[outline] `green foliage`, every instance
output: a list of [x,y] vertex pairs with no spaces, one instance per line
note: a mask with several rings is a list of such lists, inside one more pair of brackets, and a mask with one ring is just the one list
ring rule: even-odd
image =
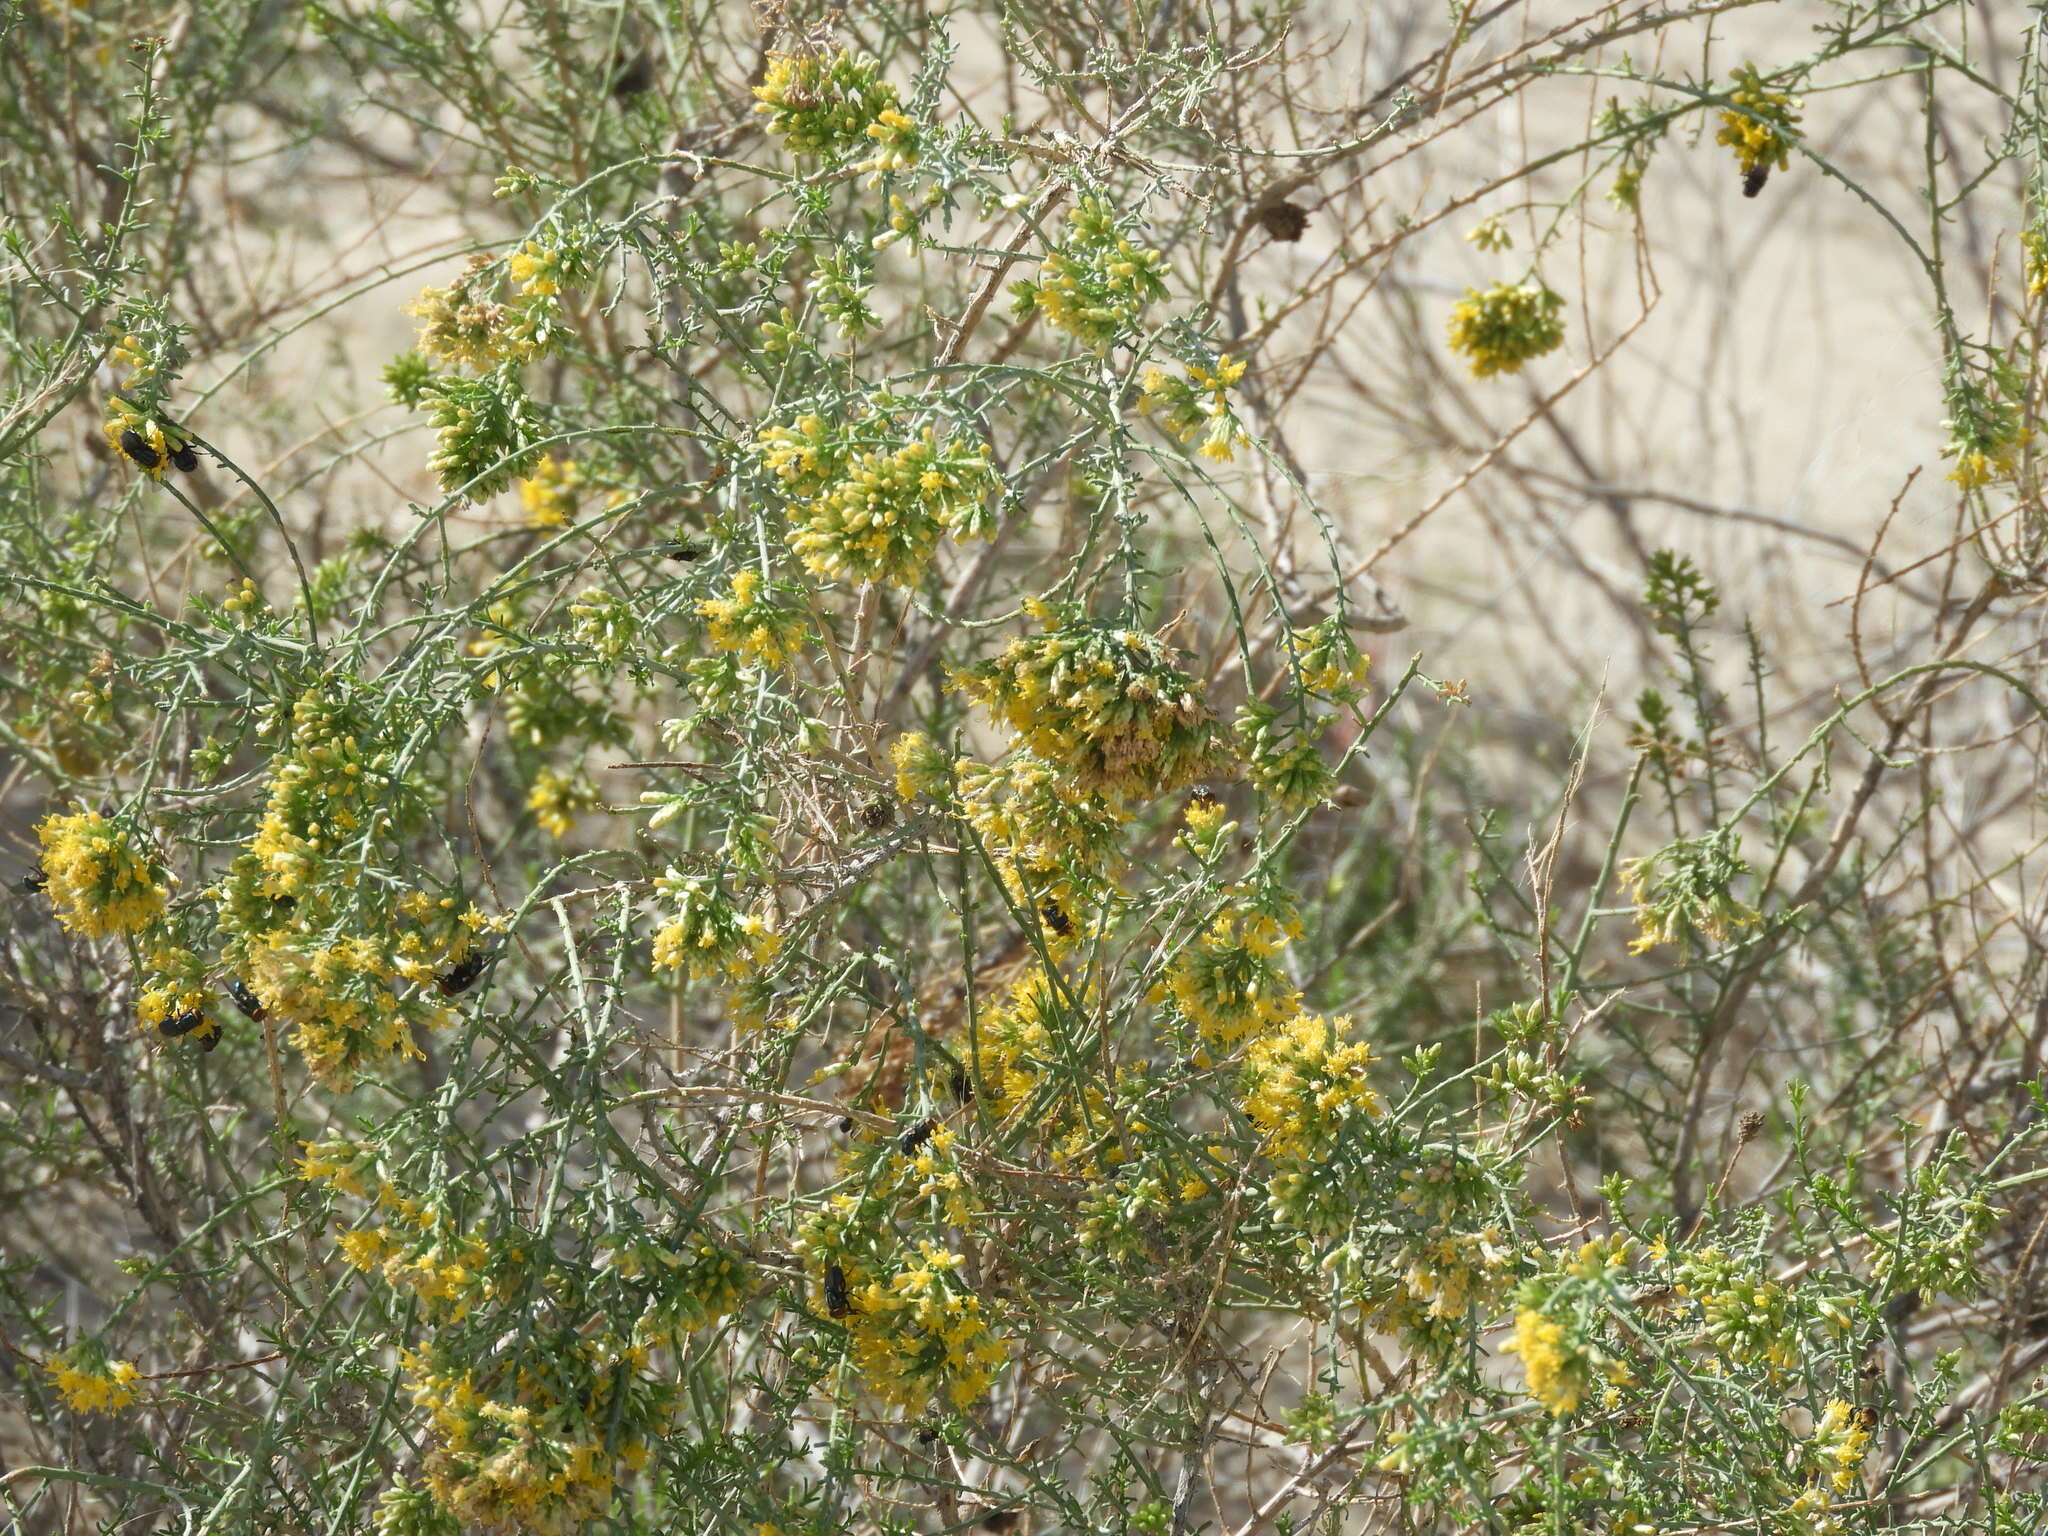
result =
[[[1516,249],[1503,218],[1529,212],[1528,271],[1426,309],[1427,379],[1452,388],[1443,335],[1487,390],[1565,390],[1614,343],[1549,286],[1587,245],[1631,253],[1682,135],[1715,133],[1757,187],[1829,144],[1800,114],[1883,84],[1905,23],[1842,3],[1807,56],[1701,83],[1628,61],[1705,44],[1699,11],[1618,13],[1501,44],[1494,11],[1422,9],[1393,86],[1314,108],[1315,16],[1296,6],[777,7],[760,19],[720,5],[282,6],[203,0],[177,11],[19,3],[0,12],[0,208],[11,283],[0,309],[0,742],[19,868],[0,950],[0,1200],[24,1236],[0,1267],[7,1509],[23,1529],[383,1532],[1353,1529],[1519,1533],[1995,1531],[2041,1517],[2037,1278],[2042,970],[2011,916],[1957,937],[1993,887],[2032,888],[2031,844],[1998,868],[1918,852],[1948,812],[1932,778],[1869,811],[1967,693],[1974,736],[2039,737],[2038,662],[1973,653],[1973,626],[2039,578],[2037,216],[1998,341],[1962,337],[1938,233],[1989,169],[1911,237],[1946,376],[1957,537],[1982,596],[1937,599],[1939,628],[1815,703],[1766,701],[1767,645],[1748,630],[1752,701],[1738,704],[1713,653],[1734,589],[1685,553],[1641,547],[1624,619],[1652,663],[1619,773],[1531,750],[1489,779],[1498,714],[1446,731],[1466,690],[1388,652],[1367,558],[1290,441],[1282,412],[1348,323],[1324,269],[1393,282],[1450,210],[1579,159],[1555,200],[1486,214],[1481,258]],[[1603,94],[1496,186],[1498,153],[1401,209],[1336,213],[1371,170],[1580,73]],[[333,290],[324,263],[351,245],[296,188],[328,178],[432,204],[432,232]],[[336,307],[418,322],[410,343],[308,356],[302,337]],[[1962,42],[1914,43],[1928,110],[1985,79]],[[2032,55],[2021,91],[1992,90],[2009,170],[2038,169]],[[245,222],[296,268],[273,290],[240,259]],[[1516,442],[1457,453],[1464,486]],[[1912,37],[1961,23],[1930,2]]]

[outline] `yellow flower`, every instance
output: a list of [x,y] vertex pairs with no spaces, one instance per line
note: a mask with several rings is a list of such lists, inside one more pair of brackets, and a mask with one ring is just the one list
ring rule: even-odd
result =
[[594,788],[579,774],[565,774],[545,766],[537,773],[525,803],[535,812],[537,823],[553,837],[564,838],[573,830],[575,816],[596,806],[598,799]]
[[1577,1408],[1585,1389],[1584,1375],[1564,1346],[1564,1330],[1561,1324],[1538,1311],[1524,1307],[1516,1316],[1516,1338],[1503,1348],[1520,1356],[1529,1395],[1557,1417],[1567,1416]]
[[359,1198],[367,1198],[368,1190],[363,1181],[363,1174],[374,1169],[375,1155],[371,1148],[342,1138],[324,1141],[304,1143],[298,1176],[305,1181],[327,1180],[340,1192]]
[[1800,119],[1797,101],[1788,94],[1766,89],[1753,65],[1738,66],[1729,99],[1741,110],[1724,110],[1720,115],[1721,127],[1715,143],[1733,148],[1745,179],[1745,193],[1752,196],[1761,190],[1772,168],[1788,169],[1791,144],[1799,129]]
[[1203,934],[1184,948],[1168,968],[1165,987],[1180,1013],[1212,1044],[1229,1046],[1299,1012],[1300,995],[1272,958],[1287,942],[1286,932],[1271,915],[1238,909],[1220,914]]
[[1563,298],[1538,284],[1514,285],[1503,283],[1486,290],[1468,289],[1464,298],[1454,307],[1448,328],[1451,348],[1469,357],[1473,376],[1483,378],[1499,373],[1518,373],[1526,362],[1555,350],[1564,341]]
[[715,647],[769,667],[783,665],[801,650],[810,625],[806,616],[795,609],[781,606],[763,596],[763,576],[752,568],[735,571],[728,597],[706,598],[697,603],[698,612],[708,619],[708,636]]
[[907,732],[892,744],[890,756],[895,775],[895,787],[900,798],[907,802],[924,795],[943,796],[950,787],[953,768],[951,760],[922,732]]
[[61,924],[88,938],[138,932],[164,913],[170,877],[157,854],[126,824],[92,812],[47,816],[37,827],[48,894]]
[[1245,373],[1244,359],[1223,358],[1212,371],[1197,365],[1189,367],[1187,381],[1174,379],[1157,368],[1148,368],[1143,378],[1138,406],[1142,414],[1158,413],[1165,428],[1184,444],[1201,439],[1200,453],[1218,462],[1232,460],[1236,449],[1249,443],[1249,438],[1229,405],[1228,392]]
[[[989,531],[989,500],[1000,487],[983,442],[970,432],[953,431],[942,440],[931,425],[908,433],[886,416],[872,415],[837,433],[815,415],[765,430],[760,437],[762,461],[793,502],[791,547],[812,573],[820,578],[883,582],[906,587],[920,582],[942,537],[977,537]],[[891,439],[875,447],[878,433]]]
[[517,352],[508,333],[509,312],[504,304],[479,296],[472,288],[481,288],[491,258],[478,254],[455,283],[446,288],[426,287],[405,311],[421,321],[418,352],[435,361],[487,370]]
[[387,1246],[382,1231],[377,1229],[355,1229],[342,1233],[337,1240],[344,1261],[359,1271],[367,1273],[380,1267],[387,1256]]
[[520,497],[528,525],[537,528],[563,527],[574,520],[585,479],[575,460],[559,460],[548,456],[542,458],[531,476],[519,483]]
[[965,1408],[985,1393],[995,1372],[1008,1357],[1008,1345],[991,1331],[981,1309],[981,1299],[966,1288],[958,1272],[963,1256],[927,1242],[892,1275],[873,1278],[854,1292],[854,1308],[846,1319],[852,1357],[869,1390],[886,1404],[905,1411],[920,1411],[933,1395],[942,1393],[954,1409]]
[[2023,269],[2029,298],[2038,299],[2048,292],[2048,230],[2037,228],[2023,232],[2021,236]]
[[1018,637],[993,659],[956,676],[956,686],[996,715],[1031,753],[1074,777],[1078,787],[1114,801],[1165,794],[1205,776],[1224,761],[1212,715],[1190,676],[1173,664],[1173,652],[1159,637],[1086,617],[1078,607],[1027,600],[1024,608],[1042,627],[1040,634]]
[[2014,481],[2018,475],[2023,452],[2031,446],[2034,436],[2032,428],[2023,428],[2011,440],[1989,450],[1965,449],[1957,452],[1955,465],[1946,478],[1965,491],[1980,490],[1990,485]]
[[914,129],[906,142],[894,122],[903,121],[896,88],[879,78],[880,64],[871,58],[856,59],[843,50],[829,57],[815,51],[770,54],[761,84],[754,88],[756,111],[769,117],[769,131],[782,137],[793,152],[816,156],[847,152],[872,142],[881,144],[883,155],[904,154],[906,166],[914,160]]
[[554,296],[561,292],[561,265],[558,253],[530,239],[507,259],[507,271],[525,295]]
[[83,1345],[45,1360],[44,1369],[51,1382],[71,1410],[88,1414],[117,1411],[136,1401],[137,1366],[127,1361],[108,1361],[90,1345]]
[[1119,336],[1137,325],[1149,303],[1167,297],[1166,262],[1160,251],[1139,246],[1121,228],[1116,208],[1105,198],[1084,195],[1069,214],[1065,242],[1046,256],[1037,277],[1012,285],[1016,312],[1021,316],[1035,312],[1097,353],[1106,352]]
[[1248,1119],[1269,1136],[1268,1151],[1276,1161],[1312,1161],[1323,1154],[1351,1118],[1377,1116],[1383,1107],[1366,1074],[1373,1058],[1366,1043],[1347,1039],[1353,1026],[1348,1016],[1331,1020],[1298,1012],[1255,1040],[1246,1052],[1245,1066],[1248,1088],[1243,1102]]
[[160,424],[130,410],[126,412],[118,407],[104,425],[104,433],[117,458],[140,469],[153,480],[162,480],[171,453],[176,445],[168,442]]
[[1812,1447],[1837,1493],[1851,1489],[1869,1447],[1870,1433],[1858,1411],[1845,1401],[1834,1399],[1827,1403],[1812,1435]]
[[737,981],[759,972],[771,961],[782,943],[763,916],[742,914],[712,878],[684,876],[672,868],[655,882],[658,890],[676,903],[674,914],[654,934],[652,959],[655,968],[686,972],[695,979],[721,975]]
[[877,146],[876,153],[856,167],[857,171],[872,172],[877,180],[884,174],[912,168],[918,161],[918,134],[914,122],[899,110],[892,107],[883,109],[866,129],[866,134]]

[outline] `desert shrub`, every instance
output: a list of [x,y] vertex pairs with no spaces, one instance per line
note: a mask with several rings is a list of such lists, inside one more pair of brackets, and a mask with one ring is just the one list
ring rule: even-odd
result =
[[[286,4],[12,5],[0,20],[8,369],[0,425],[0,735],[16,846],[0,972],[5,1497],[23,1531],[1436,1531],[1618,1535],[2035,1529],[2044,1438],[2038,765],[2043,534],[2033,430],[2044,290],[2037,19],[2014,8],[1831,2],[1789,27],[1740,5],[1544,7],[1045,5]],[[1855,525],[1852,602],[1801,607],[1832,639],[1817,662],[1782,615],[1734,612],[1741,579],[1639,535],[1645,493],[1602,480],[1565,412],[1693,270],[1656,270],[1658,220],[1824,205],[1901,252],[1915,304],[1886,323],[1931,352],[1922,475]],[[1633,696],[1440,676],[1402,640],[1404,559],[1445,504],[1523,493],[1534,526],[1559,485],[1615,515],[1615,546],[1559,535],[1639,656]],[[1313,443],[1352,428],[1441,473],[1382,529],[1331,497]],[[1825,135],[1866,119],[1915,149],[1902,171]],[[1899,507],[1939,535],[1916,563],[1879,554]],[[1310,406],[1348,378],[1336,428]]]

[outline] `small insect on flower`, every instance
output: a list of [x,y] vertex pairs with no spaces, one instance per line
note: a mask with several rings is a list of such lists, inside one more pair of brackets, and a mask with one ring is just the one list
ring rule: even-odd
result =
[[937,1128],[936,1118],[926,1117],[902,1136],[901,1151],[907,1156],[916,1154],[931,1138]]
[[843,1134],[850,1134],[856,1129],[856,1123],[851,1116],[841,1118],[838,1124],[838,1130]]
[[1057,937],[1063,939],[1071,937],[1074,931],[1072,920],[1061,905],[1054,899],[1048,898],[1040,904],[1040,915],[1047,930]]
[[1878,1424],[1879,1416],[1878,1412],[1874,1407],[1866,1405],[1857,1409],[1855,1415],[1858,1426],[1863,1430],[1867,1432],[1874,1430]]
[[160,455],[141,434],[130,428],[121,430],[118,441],[124,453],[144,469],[156,469],[161,462]]
[[436,988],[446,997],[455,997],[469,990],[480,979],[492,958],[491,952],[480,949],[471,953],[455,965],[435,977]]
[[936,1443],[939,1438],[939,1431],[929,1426],[918,1429],[916,1438],[920,1444],[925,1445]]
[[39,862],[30,872],[20,878],[17,888],[21,893],[31,895],[39,893],[49,886],[49,878]]
[[891,800],[883,796],[877,796],[862,806],[858,814],[862,825],[871,831],[880,831],[889,826],[894,818],[894,806]]
[[165,1039],[177,1039],[194,1033],[206,1025],[207,1020],[202,1011],[194,1009],[164,1019],[159,1025],[159,1032]]
[[1205,809],[1215,806],[1219,802],[1213,790],[1206,784],[1197,784],[1192,789],[1189,796],[1190,805]]
[[950,1084],[952,1092],[956,1100],[964,1104],[973,1102],[975,1097],[973,1083],[964,1067],[955,1067],[951,1073]]
[[1748,198],[1753,198],[1759,195],[1769,179],[1771,166],[1765,163],[1760,163],[1746,170],[1743,180],[1743,195]]
[[824,1296],[828,1314],[835,1319],[845,1318],[852,1309],[845,1273],[841,1265],[835,1261],[827,1265],[824,1275]]
[[180,471],[188,474],[196,472],[199,467],[199,461],[196,451],[189,441],[168,450],[168,457],[171,464]]
[[238,1009],[253,1022],[262,1022],[266,1016],[266,1009],[254,993],[238,976],[228,981],[226,990]]

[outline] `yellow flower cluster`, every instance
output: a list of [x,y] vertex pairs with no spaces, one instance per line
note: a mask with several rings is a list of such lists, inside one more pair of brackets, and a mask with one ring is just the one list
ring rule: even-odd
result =
[[442,1509],[469,1529],[521,1532],[531,1536],[570,1536],[604,1515],[622,1476],[643,1468],[650,1456],[645,1437],[631,1433],[613,1435],[605,1420],[617,1368],[606,1369],[602,1340],[588,1340],[579,1353],[588,1357],[593,1402],[576,1410],[553,1400],[538,1378],[525,1377],[523,1390],[504,1397],[479,1389],[473,1371],[442,1363],[432,1349],[404,1354],[413,1402],[428,1410],[435,1444],[424,1465],[424,1480]]
[[2017,478],[2024,453],[2031,445],[2033,434],[2030,430],[2017,437],[1992,449],[1960,449],[1955,454],[1955,464],[1947,478],[1965,491],[1976,491],[1991,485],[2012,482]]
[[1517,1293],[1516,1338],[1502,1346],[1505,1352],[1519,1354],[1529,1395],[1558,1418],[1574,1412],[1597,1381],[1612,1389],[1633,1380],[1628,1365],[1601,1344],[1596,1334],[1617,1280],[1629,1260],[1632,1242],[1624,1233],[1583,1243],[1575,1256],[1552,1271],[1526,1280]]
[[749,1277],[743,1261],[702,1233],[674,1245],[640,1237],[619,1246],[610,1257],[610,1267],[628,1279],[655,1279],[655,1296],[634,1326],[634,1345],[643,1349],[677,1346],[684,1339],[737,1310],[745,1297]]
[[1227,1047],[1275,1025],[1292,1021],[1300,1012],[1300,995],[1273,959],[1290,937],[1279,921],[1265,913],[1239,908],[1221,912],[1203,933],[1183,948],[1168,967],[1165,986],[1177,1009],[1210,1044]]
[[336,1242],[346,1262],[359,1271],[376,1274],[389,1286],[416,1294],[430,1320],[444,1325],[458,1322],[480,1303],[493,1299],[494,1289],[486,1272],[491,1254],[480,1225],[461,1232],[444,1211],[400,1195],[391,1185],[383,1184],[377,1193],[377,1214],[384,1218],[376,1227],[360,1226],[341,1233]]
[[1533,1309],[1525,1308],[1517,1312],[1515,1338],[1502,1348],[1521,1357],[1528,1394],[1555,1416],[1562,1417],[1574,1412],[1582,1399],[1591,1379],[1583,1358],[1571,1350],[1562,1324]]
[[564,270],[563,253],[559,248],[540,240],[527,240],[506,261],[507,273],[525,296],[553,297],[560,294],[568,275]]
[[616,668],[639,634],[639,620],[632,604],[623,594],[600,587],[591,587],[568,606],[571,619],[570,632],[577,641],[595,652],[602,667]]
[[126,333],[115,340],[109,351],[107,361],[111,366],[127,368],[131,371],[120,387],[123,394],[131,395],[152,393],[157,375],[157,369],[149,356],[149,345],[140,337],[132,333]]
[[1826,1405],[1811,1437],[1809,1452],[1820,1465],[1835,1492],[1848,1492],[1853,1486],[1869,1447],[1871,1435],[1858,1410],[1844,1400],[1831,1399]]
[[1276,1163],[1311,1163],[1322,1157],[1354,1118],[1379,1116],[1383,1106],[1369,1079],[1368,1069],[1373,1058],[1365,1042],[1351,1039],[1353,1020],[1298,1013],[1255,1039],[1246,1052],[1243,1106],[1248,1119],[1267,1137],[1267,1152]]
[[851,1291],[852,1313],[846,1320],[851,1336],[851,1355],[869,1390],[884,1403],[908,1413],[922,1410],[934,1395],[942,1395],[954,1409],[963,1409],[983,1395],[1008,1354],[1008,1346],[990,1330],[980,1299],[956,1275],[963,1257],[930,1242],[920,1243],[918,1257],[885,1277],[873,1279]]
[[[348,1090],[359,1075],[396,1058],[421,1056],[414,1029],[444,1027],[454,1017],[449,1009],[420,995],[401,999],[394,989],[401,962],[378,937],[342,937],[326,942],[284,931],[248,937],[239,947],[246,981],[302,1053],[314,1078],[336,1093]],[[433,968],[415,960],[411,963],[430,976]]]
[[480,296],[492,258],[481,254],[473,256],[464,274],[447,288],[426,287],[405,311],[422,322],[418,332],[418,349],[424,356],[441,363],[487,371],[517,353],[508,345],[508,306]]
[[916,129],[902,113],[896,88],[880,78],[880,64],[872,58],[855,58],[842,49],[829,57],[820,52],[770,53],[762,83],[754,88],[755,112],[767,115],[769,131],[782,137],[793,153],[815,156],[842,155],[873,144],[879,153],[861,169],[902,169],[916,160]]
[[1847,1526],[1835,1506],[1835,1495],[1852,1491],[1871,1436],[1863,1421],[1864,1414],[1845,1401],[1833,1399],[1826,1404],[1806,1448],[1809,1464],[1817,1464],[1819,1479],[1802,1490],[1778,1515],[1772,1524],[1786,1536],[1841,1536]]
[[899,736],[889,749],[897,795],[908,803],[924,795],[943,796],[950,791],[953,775],[953,760],[924,733],[913,731]]
[[1145,371],[1138,406],[1143,414],[1159,413],[1162,426],[1183,444],[1201,439],[1200,453],[1217,462],[1231,461],[1237,448],[1247,445],[1250,439],[1230,407],[1227,393],[1243,375],[1247,364],[1241,359],[1223,358],[1213,370],[1191,365],[1186,380],[1176,379],[1155,366]]
[[1055,985],[1042,968],[1034,965],[1014,981],[999,1003],[982,1014],[976,1031],[976,1077],[985,1087],[991,1113],[999,1117],[1015,1112],[1031,1102],[1046,1069],[1054,1061],[1056,1025],[1062,1011]]
[[1404,1256],[1408,1265],[1402,1279],[1405,1303],[1419,1310],[1423,1320],[1462,1322],[1474,1307],[1485,1307],[1499,1297],[1505,1287],[1511,1253],[1497,1227],[1488,1226],[1474,1233],[1445,1228],[1409,1246]]
[[1240,824],[1228,819],[1228,811],[1220,799],[1191,797],[1183,812],[1184,828],[1176,841],[1198,859],[1206,862],[1213,859]]
[[1766,1365],[1785,1372],[1797,1368],[1800,1344],[1791,1297],[1784,1287],[1763,1277],[1747,1264],[1712,1247],[1690,1255],[1677,1267],[1676,1293],[1699,1302],[1703,1316],[1703,1332],[1708,1341],[1728,1359],[1740,1365]]
[[289,744],[274,760],[264,815],[248,851],[257,871],[259,895],[272,900],[297,900],[318,886],[331,862],[368,827],[372,789],[364,774],[384,768],[382,757],[366,760],[356,733],[354,714],[345,701],[317,688],[304,693],[293,706]]
[[[1162,1261],[1174,1239],[1171,1228],[1201,1216],[1185,1209],[1210,1197],[1211,1185],[1197,1173],[1183,1150],[1147,1144],[1134,1162],[1118,1162],[1107,1177],[1101,1177],[1077,1207],[1076,1241],[1081,1248],[1127,1265],[1155,1265]],[[1146,1130],[1142,1124],[1131,1127],[1137,1134]]]
[[1635,908],[1638,935],[1629,948],[1638,954],[1665,942],[1687,946],[1696,931],[1719,943],[1727,940],[1735,930],[1757,924],[1761,914],[1734,896],[1732,886],[1749,871],[1739,856],[1739,837],[1717,832],[1700,838],[1677,841],[1648,856],[1623,862],[1616,872]]
[[153,480],[162,480],[171,454],[177,444],[167,437],[161,423],[117,400],[103,426],[104,435],[117,460],[132,464]]
[[542,457],[529,477],[519,482],[519,493],[528,526],[535,528],[553,528],[566,526],[574,521],[579,501],[586,482],[583,472],[575,460],[558,460],[551,455]]
[[982,440],[969,434],[953,433],[941,442],[930,425],[902,439],[887,416],[875,415],[860,423],[860,435],[832,430],[817,416],[802,417],[791,427],[773,427],[760,434],[764,462],[796,505],[792,546],[810,571],[819,578],[883,582],[909,587],[919,583],[942,536],[973,537],[988,531],[990,498],[999,487]]
[[877,179],[886,174],[907,170],[915,166],[919,156],[919,135],[915,122],[899,110],[892,107],[883,110],[866,129],[866,135],[875,144],[875,152],[855,168],[860,171],[872,173]]
[[1798,134],[1800,119],[1797,101],[1788,94],[1767,89],[1753,65],[1738,66],[1729,98],[1739,110],[1723,110],[1716,144],[1733,148],[1745,179],[1745,191],[1752,196],[1761,189],[1772,168],[1788,169],[1791,144]]
[[527,805],[535,814],[537,823],[553,837],[564,838],[573,830],[575,816],[594,808],[600,803],[594,786],[580,773],[565,774],[551,767],[543,767],[537,773],[527,796]]
[[1449,323],[1449,345],[1469,359],[1473,376],[1482,378],[1501,373],[1518,373],[1526,362],[1555,350],[1564,341],[1563,298],[1539,284],[1501,284],[1486,290],[1470,289],[1454,308]]
[[1332,616],[1307,627],[1290,627],[1286,633],[1286,650],[1302,690],[1346,702],[1354,701],[1363,691],[1369,671],[1369,658],[1361,651],[1341,619]]
[[361,1199],[382,1193],[383,1183],[375,1148],[342,1138],[304,1143],[297,1176],[308,1182],[325,1181],[342,1193]]
[[[620,1479],[646,1466],[648,1441],[667,1432],[674,1396],[652,1356],[732,1311],[743,1299],[746,1273],[736,1258],[701,1232],[667,1243],[642,1234],[616,1244],[600,1266],[542,1270],[545,1244],[515,1226],[495,1236],[480,1221],[464,1229],[437,1205],[408,1199],[381,1176],[374,1147],[340,1140],[307,1144],[299,1172],[374,1202],[369,1216],[337,1240],[351,1266],[417,1298],[431,1343],[400,1355],[415,1403],[428,1410],[432,1445],[422,1479],[443,1517],[477,1528],[569,1536],[605,1511]],[[422,1518],[433,1515],[422,1500],[407,1493],[395,1501]]]
[[[540,358],[551,352],[572,334],[565,321],[561,293],[590,279],[596,254],[588,226],[527,241],[502,262],[478,253],[456,281],[443,289],[428,285],[406,311],[419,320],[418,353],[426,359],[482,373]],[[406,394],[430,393],[418,368]],[[508,276],[520,291],[508,301],[497,298]],[[432,388],[446,388],[446,379],[433,381]]]
[[1472,1308],[1492,1306],[1506,1287],[1514,1253],[1497,1224],[1481,1220],[1481,1203],[1490,1185],[1476,1161],[1451,1148],[1414,1167],[1401,1168],[1401,1191],[1394,1199],[1428,1226],[1410,1234],[1401,1248],[1401,1261],[1407,1264],[1399,1296],[1383,1311],[1387,1321],[1419,1332],[1439,1320],[1461,1323]]
[[195,952],[163,941],[152,946],[147,955],[147,980],[137,999],[137,1023],[145,1034],[158,1035],[168,1026],[181,1037],[206,1044],[220,1033],[218,1020],[211,1018],[192,1026],[192,1017],[203,1012],[208,1000],[205,960]]
[[461,962],[490,920],[473,907],[458,912],[455,900],[412,891],[388,903],[362,901],[359,841],[374,832],[376,787],[388,767],[388,755],[362,743],[363,718],[344,687],[309,691],[293,707],[290,738],[274,758],[265,810],[256,834],[216,891],[229,969],[259,998],[325,1087],[344,1092],[359,1074],[397,1057],[419,1055],[414,1031],[443,1027],[454,1017],[430,985],[442,968]]
[[721,976],[736,980],[755,974],[770,962],[781,944],[765,917],[743,913],[726,897],[714,878],[683,875],[672,867],[656,881],[657,890],[673,904],[673,915],[654,933],[653,964],[662,970],[685,971],[694,979]]
[[48,896],[60,922],[75,933],[94,938],[138,932],[163,915],[171,879],[156,851],[133,824],[88,811],[71,815],[49,815],[36,827]]
[[1104,197],[1084,196],[1070,212],[1064,243],[1045,257],[1038,277],[1012,285],[1017,315],[1036,313],[1095,352],[1103,352],[1139,323],[1148,304],[1167,295],[1165,259],[1158,250],[1139,247],[1125,233],[1112,206]]
[[1117,807],[1099,793],[1079,786],[1068,774],[1029,751],[1021,751],[992,766],[964,758],[954,766],[961,809],[979,838],[1005,869],[1023,873],[1042,887],[1058,880],[1067,868],[1094,874],[1110,873],[1122,846],[1124,819]]
[[1265,799],[1290,812],[1317,804],[1327,792],[1334,776],[1317,743],[1332,716],[1303,718],[1303,711],[1251,698],[1244,703],[1234,727],[1247,778]]
[[48,1357],[42,1364],[49,1381],[72,1411],[91,1414],[119,1411],[136,1400],[137,1367],[129,1361],[109,1361],[94,1346],[82,1344],[68,1351]]
[[1074,778],[1079,787],[1115,799],[1145,799],[1186,786],[1219,767],[1222,756],[1210,712],[1197,697],[1191,678],[1171,663],[1169,648],[1155,636],[1085,618],[1075,606],[1054,607],[1032,598],[1024,606],[1044,632],[1015,639],[993,659],[956,676],[956,685],[995,714],[1031,752]]
[[708,621],[707,633],[714,647],[765,666],[780,666],[800,652],[812,622],[798,610],[778,604],[764,594],[765,583],[760,572],[749,568],[734,571],[729,596],[701,599],[696,608]]

